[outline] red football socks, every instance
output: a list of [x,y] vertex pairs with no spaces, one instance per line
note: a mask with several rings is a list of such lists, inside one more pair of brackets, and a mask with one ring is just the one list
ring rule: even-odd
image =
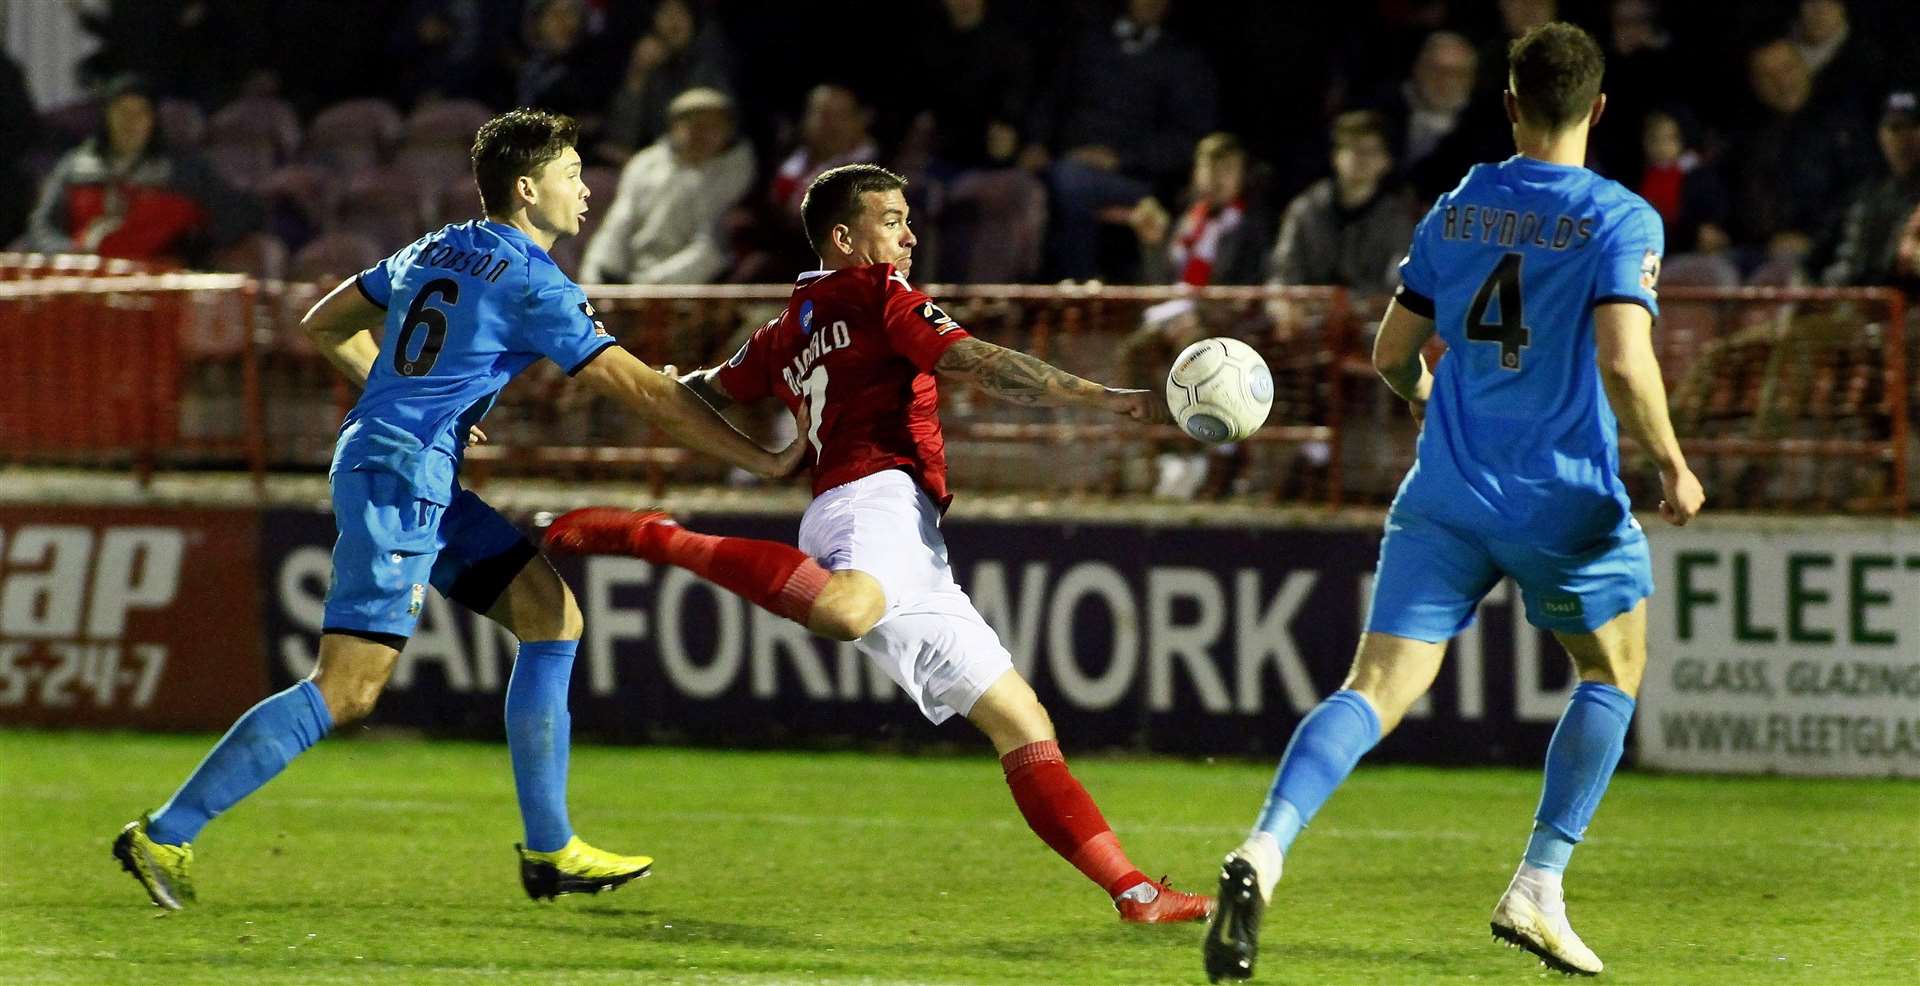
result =
[[755,539],[698,534],[672,525],[655,525],[646,534],[659,539],[645,556],[681,567],[736,594],[777,615],[804,625],[816,600],[831,574],[798,548],[782,543]]
[[1014,800],[1031,828],[1045,843],[1113,897],[1148,879],[1131,863],[1091,797],[1069,771],[1055,740],[1035,742],[1007,753],[1001,760]]

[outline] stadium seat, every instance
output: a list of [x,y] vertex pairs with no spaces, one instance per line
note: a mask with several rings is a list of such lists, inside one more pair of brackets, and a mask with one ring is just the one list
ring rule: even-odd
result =
[[376,99],[360,99],[335,104],[320,111],[309,126],[301,152],[302,161],[329,166],[349,175],[380,163],[398,143],[404,126],[399,114],[387,101]]
[[268,97],[244,97],[219,110],[208,122],[202,150],[226,180],[244,189],[253,189],[282,162],[290,158],[300,139],[299,123],[291,107],[285,101]]
[[278,159],[290,159],[301,141],[301,127],[295,111],[286,101],[273,97],[249,96],[237,99],[215,112],[208,122],[206,136],[208,142],[221,141],[230,142],[246,140],[263,142],[269,145]]
[[248,274],[261,280],[275,280],[285,277],[290,254],[285,244],[275,235],[261,232],[247,235],[236,242],[215,252],[212,257],[212,266],[216,271]]
[[1023,169],[977,170],[962,174],[948,185],[938,225],[946,240],[940,279],[960,283],[1019,283],[1031,279],[1040,269],[1047,219],[1047,198],[1044,184]]
[[349,230],[336,230],[321,234],[299,250],[291,260],[290,275],[292,280],[324,283],[330,288],[332,283],[366,269],[391,252],[366,235]]
[[1738,269],[1732,262],[1723,256],[1715,254],[1686,253],[1669,258],[1660,270],[1660,287],[1701,287],[1724,288],[1738,287],[1740,281]]
[[477,218],[481,215],[480,204],[474,180],[470,171],[448,176],[434,197],[430,218],[429,226],[433,228]]
[[478,128],[494,116],[494,112],[483,104],[470,100],[451,99],[423,103],[414,110],[405,123],[405,141],[410,144],[451,142],[468,149]]
[[395,165],[365,169],[351,178],[339,201],[333,226],[366,235],[382,246],[382,255],[418,238],[425,230],[432,187],[412,172]]
[[269,209],[269,221],[284,238],[296,243],[301,242],[331,222],[344,189],[341,175],[320,165],[297,163],[278,168],[263,179],[255,189]]
[[167,146],[177,150],[199,148],[208,125],[205,115],[193,102],[177,99],[162,99],[156,109],[158,130]]

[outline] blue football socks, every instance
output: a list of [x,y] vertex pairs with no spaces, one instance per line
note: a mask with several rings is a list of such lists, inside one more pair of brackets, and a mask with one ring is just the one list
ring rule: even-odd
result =
[[1552,738],[1547,752],[1543,793],[1535,815],[1536,823],[1525,854],[1525,861],[1536,868],[1556,873],[1563,872],[1575,845],[1581,841],[1621,756],[1636,701],[1622,690],[1610,684],[1584,682],[1577,686]]
[[167,804],[149,817],[148,836],[158,843],[173,845],[193,841],[209,821],[267,783],[295,757],[329,733],[333,721],[317,686],[304,678],[295,685],[260,702],[240,717],[202,761]]
[[1342,690],[1326,698],[1299,723],[1283,756],[1255,830],[1271,833],[1284,854],[1296,837],[1364,755],[1380,738],[1380,720],[1369,702],[1356,691]]
[[568,705],[569,684],[578,640],[524,642],[518,650],[507,690],[505,716],[509,747],[528,850],[554,852],[566,845],[573,835],[566,807],[566,796],[571,720]]

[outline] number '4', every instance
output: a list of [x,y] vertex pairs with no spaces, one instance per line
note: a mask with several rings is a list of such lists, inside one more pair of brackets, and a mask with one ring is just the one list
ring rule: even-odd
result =
[[[1477,291],[1466,316],[1465,335],[1470,341],[1498,343],[1500,347],[1500,367],[1510,371],[1520,371],[1522,364],[1521,351],[1530,344],[1530,330],[1524,325],[1521,274],[1523,256],[1516,251],[1505,254]],[[1484,320],[1490,301],[1498,290],[1499,322],[1491,323]]]

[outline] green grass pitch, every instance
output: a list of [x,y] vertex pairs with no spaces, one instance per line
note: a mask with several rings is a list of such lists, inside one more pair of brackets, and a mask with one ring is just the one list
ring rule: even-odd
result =
[[[163,916],[109,857],[108,844],[122,822],[159,802],[207,749],[211,737],[0,732],[0,983],[307,984],[362,983],[1200,983],[1200,926],[1121,927],[1104,898],[1025,830],[989,753],[952,757],[579,747],[572,766],[573,822],[590,842],[658,857],[654,875],[614,893],[534,905],[521,894],[510,844],[520,836],[504,745],[357,738],[326,742],[205,832],[197,847],[198,908]],[[1601,983],[1920,983],[1920,783],[1698,778],[1627,773],[1618,778],[1567,881],[1575,925],[1610,966]],[[1362,767],[1301,839],[1266,923],[1257,983],[1526,983],[1560,979],[1489,940],[1486,918],[1520,851],[1538,789],[1533,771]],[[1265,791],[1271,765],[1086,757],[1072,761],[1138,863],[1187,887],[1211,887],[1218,857],[1238,841]]]

